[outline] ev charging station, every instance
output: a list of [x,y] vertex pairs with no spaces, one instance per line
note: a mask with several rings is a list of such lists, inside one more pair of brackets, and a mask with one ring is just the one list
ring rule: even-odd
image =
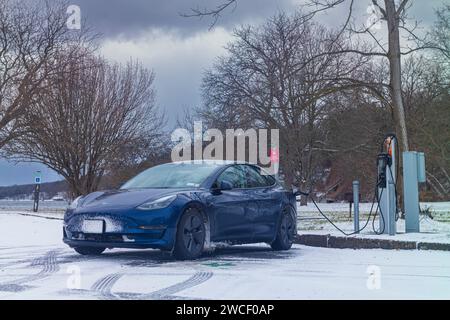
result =
[[[398,161],[397,146],[398,142],[395,135],[388,135],[383,144],[383,152],[378,155],[377,164],[378,171],[377,194],[377,198],[379,205],[380,216],[379,223],[379,232],[385,234],[393,235],[397,234],[396,225],[399,210],[397,206],[398,201],[397,196],[397,165]],[[420,232],[420,222],[419,215],[420,211],[419,200],[419,183],[426,183],[425,157],[425,153],[415,152],[403,152],[403,176],[405,221],[407,233],[414,232]]]
[[387,137],[384,142],[383,145],[384,152],[378,155],[377,165],[378,171],[377,198],[379,205],[380,216],[379,223],[379,232],[384,234],[395,235],[396,233],[397,202],[397,193],[396,188],[397,170],[396,166],[397,162],[397,156],[396,152],[398,143],[396,137],[392,135]]
[[[397,137],[393,134],[388,134],[382,144],[381,152],[377,158],[377,182],[375,190],[376,201],[378,205],[375,215],[379,212],[380,214],[378,231],[374,228],[374,232],[378,234],[387,234],[393,236],[397,234],[396,224],[399,217],[398,196],[397,188],[398,158],[398,142]],[[416,232],[420,232],[420,221],[419,216],[420,212],[419,199],[419,183],[426,182],[425,159],[425,154],[420,152],[403,152],[403,178],[404,194],[403,198],[405,215],[406,233]],[[321,215],[332,224],[335,228],[346,236],[358,234],[366,228],[369,220],[364,227],[360,230],[359,215],[359,193],[360,185],[359,181],[353,181],[354,228],[354,232],[349,234],[342,230],[327,217],[321,210],[312,197],[311,199]],[[311,193],[307,193],[297,190],[297,193],[309,197]],[[374,200],[368,220],[371,218]]]

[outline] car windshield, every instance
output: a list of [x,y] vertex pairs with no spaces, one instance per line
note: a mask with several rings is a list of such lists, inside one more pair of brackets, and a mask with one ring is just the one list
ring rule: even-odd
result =
[[135,177],[123,185],[120,189],[133,189],[156,188],[198,188],[213,171],[219,167],[215,164],[203,162],[197,163],[193,162],[171,163],[158,166],[148,169]]

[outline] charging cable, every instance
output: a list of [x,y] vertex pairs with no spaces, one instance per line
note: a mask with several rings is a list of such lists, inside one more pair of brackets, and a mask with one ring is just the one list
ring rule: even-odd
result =
[[[317,203],[311,195],[312,194],[299,191],[298,193],[309,198],[313,203],[317,209],[320,214],[335,228],[345,236],[351,236],[359,233],[366,229],[371,219],[373,214],[372,226],[375,233],[379,235],[384,233],[385,225],[384,217],[381,211],[379,204],[381,197],[383,193],[383,188],[378,198],[378,190],[379,182],[377,181],[375,193],[374,192],[374,197],[369,214],[365,224],[361,229],[351,233],[347,233],[340,228],[321,210]],[[383,222],[383,228],[380,232],[375,229],[375,220],[379,209],[381,213],[380,215]],[[375,201],[377,203],[377,207],[375,213],[373,213],[373,209],[375,205]]]

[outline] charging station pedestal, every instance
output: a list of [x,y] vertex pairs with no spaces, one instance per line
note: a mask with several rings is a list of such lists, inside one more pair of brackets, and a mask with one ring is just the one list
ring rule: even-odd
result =
[[380,218],[379,221],[379,229],[383,234],[396,235],[396,224],[397,202],[396,186],[397,168],[396,169],[397,158],[396,149],[397,139],[388,140],[389,149],[386,155],[389,161],[386,161],[384,169],[381,168],[379,163],[379,170],[384,171],[383,184],[379,186],[378,190]]
[[419,183],[423,183],[426,182],[425,160],[425,154],[418,152],[404,152],[403,155],[404,200],[405,217],[406,233],[416,233],[420,232],[420,221],[419,216],[420,212],[419,197]]

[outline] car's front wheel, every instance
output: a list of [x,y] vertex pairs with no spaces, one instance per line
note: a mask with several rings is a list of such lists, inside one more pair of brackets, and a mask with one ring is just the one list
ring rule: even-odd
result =
[[82,255],[98,255],[102,254],[105,250],[107,248],[97,247],[75,247],[74,250],[78,253]]
[[279,226],[275,241],[271,245],[272,249],[278,251],[285,250],[289,250],[292,246],[294,239],[295,232],[294,227],[295,229],[295,223],[292,216],[289,211],[283,213],[281,222]]
[[202,214],[197,208],[188,208],[181,218],[178,225],[174,250],[174,255],[177,259],[184,260],[190,260],[199,258],[202,254],[204,247],[206,232]]

